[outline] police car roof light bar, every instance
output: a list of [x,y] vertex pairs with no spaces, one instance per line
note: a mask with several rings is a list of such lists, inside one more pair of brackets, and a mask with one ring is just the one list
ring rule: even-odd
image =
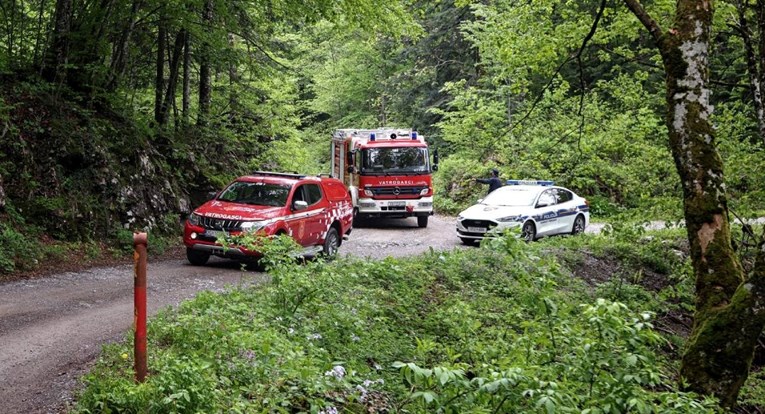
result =
[[507,180],[506,183],[508,185],[529,185],[548,186],[552,186],[554,185],[554,181],[546,180]]

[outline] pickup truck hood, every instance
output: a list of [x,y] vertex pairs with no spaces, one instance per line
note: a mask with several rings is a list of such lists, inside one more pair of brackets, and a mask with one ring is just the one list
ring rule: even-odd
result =
[[265,220],[278,217],[283,215],[285,207],[277,207],[254,205],[235,203],[217,200],[211,200],[199,207],[194,212],[202,216],[209,217],[232,220],[252,221]]

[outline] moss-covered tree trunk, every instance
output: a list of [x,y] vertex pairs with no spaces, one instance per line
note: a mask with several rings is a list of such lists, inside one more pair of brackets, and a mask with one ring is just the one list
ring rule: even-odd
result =
[[732,247],[722,161],[716,148],[714,130],[710,121],[712,110],[708,85],[708,64],[710,33],[714,8],[711,0],[678,0],[673,27],[664,32],[636,0],[624,0],[627,5],[652,34],[660,51],[665,68],[668,107],[666,121],[669,132],[669,142],[678,173],[681,179],[684,197],[684,212],[696,285],[696,309],[693,328],[682,360],[681,373],[690,390],[719,397],[725,406],[734,405],[740,389],[747,377],[757,339],[762,331],[765,320],[765,282],[761,260],[755,273],[748,281]]

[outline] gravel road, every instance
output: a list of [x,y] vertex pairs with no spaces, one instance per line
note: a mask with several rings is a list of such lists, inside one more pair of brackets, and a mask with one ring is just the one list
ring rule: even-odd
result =
[[[65,411],[80,378],[97,358],[103,344],[121,340],[133,323],[133,265],[90,269],[74,273],[64,273],[36,279],[22,280],[0,284],[0,413],[57,413]],[[161,308],[175,305],[202,290],[223,290],[228,285],[260,283],[267,278],[263,273],[242,270],[237,262],[213,258],[207,266],[195,267],[180,259],[153,262],[150,256],[148,267],[148,307],[151,315]],[[454,231],[454,218],[433,216],[427,228],[418,228],[415,219],[387,220],[356,229],[340,248],[340,254],[378,259],[388,256],[402,256],[419,254],[429,249],[450,249],[460,245]]]

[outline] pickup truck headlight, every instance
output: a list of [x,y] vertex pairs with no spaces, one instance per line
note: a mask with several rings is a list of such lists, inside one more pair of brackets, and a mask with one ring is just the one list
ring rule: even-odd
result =
[[513,215],[515,216],[509,216],[503,217],[496,219],[499,222],[517,222],[521,221],[522,217],[523,216],[517,215]]
[[274,222],[274,220],[270,219],[271,220],[249,221],[244,221],[240,227],[242,231],[249,232],[255,232],[260,230]]
[[201,216],[195,213],[191,213],[188,219],[189,224],[196,226],[200,226],[201,224]]

